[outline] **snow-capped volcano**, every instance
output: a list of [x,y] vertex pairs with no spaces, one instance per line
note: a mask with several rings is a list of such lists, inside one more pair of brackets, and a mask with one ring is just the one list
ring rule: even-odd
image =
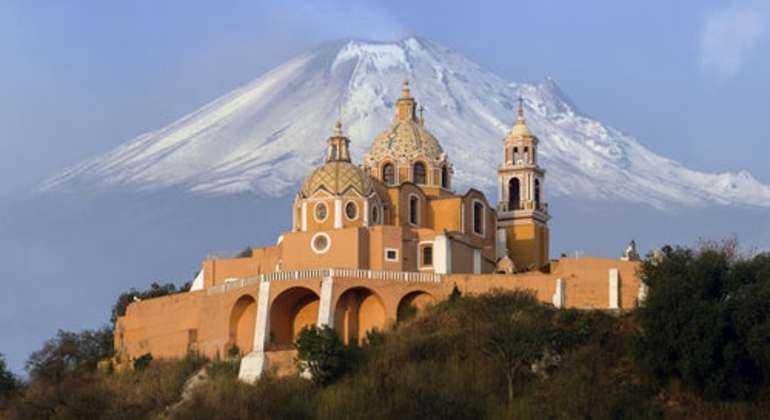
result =
[[66,190],[99,186],[124,186],[144,190],[178,186],[198,194],[218,194],[249,191],[270,195],[290,193],[322,158],[326,138],[332,133],[335,121],[340,117],[351,140],[352,157],[359,162],[375,135],[389,126],[403,79],[411,80],[412,94],[423,107],[427,127],[439,140],[455,166],[457,187],[474,186],[495,195],[496,169],[502,158],[502,140],[515,119],[517,97],[522,96],[528,125],[540,139],[541,165],[547,170],[546,193],[563,196],[644,203],[657,207],[717,204],[770,207],[770,187],[759,183],[747,172],[711,174],[689,170],[680,163],[654,154],[632,137],[580,113],[550,79],[538,84],[508,82],[484,69],[459,54],[425,39],[413,37],[394,43],[352,41],[330,44],[295,58],[260,77],[162,129],[142,135],[105,154],[82,163],[43,183],[43,190]]

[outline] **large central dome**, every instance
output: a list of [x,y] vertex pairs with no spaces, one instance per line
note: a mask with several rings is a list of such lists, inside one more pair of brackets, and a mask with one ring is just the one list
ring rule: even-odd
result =
[[442,157],[443,151],[437,139],[424,127],[422,118],[416,115],[416,103],[411,96],[408,83],[405,81],[403,86],[402,95],[398,102],[394,122],[389,128],[377,135],[374,139],[369,152],[369,157],[377,161],[388,159],[404,162],[412,161],[416,159],[426,159],[438,162]]

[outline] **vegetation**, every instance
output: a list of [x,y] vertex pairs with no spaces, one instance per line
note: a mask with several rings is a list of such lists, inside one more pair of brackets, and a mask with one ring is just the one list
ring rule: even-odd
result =
[[[95,371],[93,350],[65,351],[56,349],[82,346],[93,349],[96,333],[61,333],[31,359],[50,362],[28,363],[32,379],[0,406],[0,419],[58,418],[120,419],[125,418],[228,419],[447,418],[598,419],[621,418],[756,418],[770,411],[770,390],[768,386],[770,255],[740,256],[734,244],[708,244],[698,249],[670,248],[643,263],[640,273],[651,289],[642,309],[621,315],[606,312],[557,309],[540,303],[529,293],[497,291],[472,298],[459,294],[386,331],[370,334],[361,346],[344,346],[331,328],[308,328],[297,337],[297,364],[313,376],[314,382],[297,377],[275,378],[269,374],[252,386],[237,381],[239,359],[235,351],[226,360],[206,361],[193,354],[181,361],[149,360],[145,367],[127,372]],[[206,362],[208,379],[179,403],[184,382]],[[40,370],[56,374],[33,373],[34,366],[54,366]]]
[[4,356],[0,353],[0,402],[11,396],[17,389],[20,385],[20,381],[7,367]]
[[307,372],[317,385],[325,385],[333,382],[348,370],[351,364],[351,352],[342,342],[332,327],[325,325],[321,328],[310,326],[303,328],[296,341],[298,354],[298,367],[300,372]]
[[121,293],[118,298],[112,309],[111,322],[114,327],[118,317],[125,315],[128,305],[136,299],[142,300],[165,296],[188,291],[193,283],[187,282],[178,288],[172,283],[160,284],[153,282],[148,290],[138,291],[132,288],[128,291]]
[[46,341],[41,349],[31,354],[28,359],[25,366],[32,379],[51,381],[61,381],[64,376],[80,372],[87,372],[95,370],[99,361],[113,356],[113,334],[110,328],[106,327],[98,330],[84,330],[78,333],[59,330],[55,337]]
[[663,258],[650,258],[642,265],[642,276],[651,288],[648,298],[638,315],[641,331],[636,348],[637,359],[642,367],[661,382],[680,380],[692,391],[711,399],[745,399],[755,397],[770,377],[770,274],[770,254],[762,254],[751,257],[740,256],[734,241],[723,244],[707,244],[697,251],[684,248],[666,248]]

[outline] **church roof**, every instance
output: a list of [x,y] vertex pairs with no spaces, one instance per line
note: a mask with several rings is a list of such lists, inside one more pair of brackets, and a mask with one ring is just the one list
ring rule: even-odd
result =
[[511,129],[507,137],[510,139],[525,138],[537,138],[532,133],[528,127],[525,120],[524,116],[522,100],[523,99],[519,98],[519,105],[517,113],[517,118],[514,125]]
[[300,193],[307,198],[320,189],[334,195],[340,195],[352,189],[364,196],[368,196],[374,191],[373,180],[358,167],[347,161],[332,161],[324,164],[312,172],[306,179]]
[[373,159],[380,161],[387,158],[410,161],[420,157],[437,161],[441,159],[443,151],[437,139],[424,127],[422,118],[416,115],[416,102],[411,96],[408,84],[405,80],[401,98],[398,100],[396,114],[393,124],[374,138],[369,154]]

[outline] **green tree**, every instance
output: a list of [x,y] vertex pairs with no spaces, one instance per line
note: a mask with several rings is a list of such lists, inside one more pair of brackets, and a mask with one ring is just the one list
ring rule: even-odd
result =
[[662,258],[648,258],[641,266],[641,278],[650,287],[647,299],[638,312],[642,332],[634,346],[636,359],[641,367],[662,382],[676,377],[695,390],[708,398],[750,398],[770,375],[770,304],[770,255],[764,254],[750,258],[738,256],[735,243],[727,242],[719,246],[709,243],[697,250],[679,247],[666,249]]
[[298,356],[297,364],[300,370],[309,372],[314,383],[318,385],[326,385],[331,383],[347,371],[350,367],[350,358],[348,350],[331,327],[324,325],[323,327],[309,326],[302,329],[296,341]]
[[55,337],[46,341],[41,349],[31,354],[26,363],[25,367],[33,379],[59,381],[68,373],[78,371],[87,371],[94,370],[98,362],[113,355],[113,338],[112,329],[107,327],[97,330],[84,330],[78,333],[60,330]]
[[2,353],[0,353],[0,402],[1,402],[14,392],[18,388],[20,384],[19,380],[7,367],[5,359]]
[[531,374],[531,366],[543,357],[551,342],[553,328],[551,320],[552,311],[539,303],[532,293],[495,291],[466,301],[467,317],[471,322],[478,335],[480,348],[499,368],[505,377],[507,386],[507,398],[510,404],[514,399],[516,381]]

